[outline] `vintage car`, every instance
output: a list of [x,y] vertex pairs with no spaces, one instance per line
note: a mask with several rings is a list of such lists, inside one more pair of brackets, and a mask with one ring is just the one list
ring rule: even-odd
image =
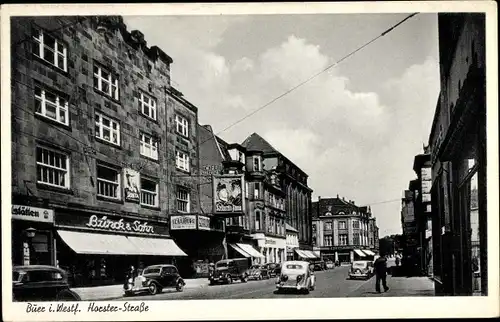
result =
[[185,282],[179,274],[177,269],[174,265],[166,264],[162,264],[160,265],[154,265],[146,267],[141,274],[134,278],[130,278],[124,286],[124,292],[127,296],[140,293],[148,292],[152,295],[162,292],[164,288],[175,288],[178,292],[182,292],[185,285]]
[[266,266],[258,264],[255,264],[250,267],[247,273],[249,281],[250,280],[256,280],[269,279],[270,277]]
[[266,263],[264,265],[268,271],[270,277],[275,277],[279,275],[281,271],[281,265],[278,263]]
[[29,265],[27,266],[13,266],[13,273],[12,287],[13,295],[13,301],[77,301],[81,300],[80,296],[69,288],[68,277],[67,272],[57,267],[42,265]]
[[371,261],[354,261],[351,265],[349,272],[349,277],[350,279],[354,279],[359,278],[368,279],[372,277],[374,273],[374,269],[373,262]]
[[326,268],[329,269],[334,269],[335,265],[336,264],[332,261],[327,261],[326,264]]
[[249,260],[246,258],[236,258],[234,259],[229,259],[221,260],[216,263],[213,271],[209,277],[210,285],[218,284],[223,283],[231,284],[234,280],[241,280],[244,284],[248,279],[248,274]]
[[316,280],[315,276],[313,272],[309,267],[309,263],[305,261],[287,261],[282,264],[281,269],[281,273],[276,281],[276,287],[278,292],[286,290],[294,290],[308,294],[311,291],[315,289],[315,284]]

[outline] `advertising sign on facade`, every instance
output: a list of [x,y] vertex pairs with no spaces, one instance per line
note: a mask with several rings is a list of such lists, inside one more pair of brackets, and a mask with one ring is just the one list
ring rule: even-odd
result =
[[21,220],[41,222],[52,223],[54,222],[54,211],[50,209],[46,209],[26,206],[18,205],[12,205],[11,211],[12,219],[17,219]]
[[422,189],[421,189],[423,194],[429,194],[431,190],[432,182],[430,181],[422,181]]
[[431,194],[429,193],[425,193],[423,194],[422,195],[422,202],[430,202],[431,200]]
[[243,176],[241,175],[226,175],[222,176],[213,176],[214,206],[214,213],[240,213],[244,211],[244,201],[242,193],[242,187],[244,187]]
[[149,221],[118,216],[112,214],[108,215],[98,215],[87,212],[69,211],[67,212],[57,212],[55,218],[55,225],[61,227],[74,227],[88,230],[103,231],[134,235],[168,235],[169,233],[167,223],[166,221]]
[[198,229],[201,230],[210,230],[210,218],[205,216],[198,216]]
[[171,216],[171,230],[179,230],[196,229],[196,215],[183,215],[179,216]]
[[149,225],[147,221],[143,221],[137,220],[133,221],[128,221],[122,218],[120,219],[112,219],[105,216],[100,217],[96,215],[92,215],[89,220],[86,224],[87,227],[92,228],[96,228],[113,231],[122,232],[135,232],[140,233],[155,234],[154,227]]
[[424,181],[431,181],[432,179],[432,174],[431,176],[432,171],[430,167],[426,167],[421,169],[421,180]]
[[140,200],[140,174],[136,171],[128,168],[124,168],[123,172],[124,180],[124,185],[125,199],[126,201],[139,202]]

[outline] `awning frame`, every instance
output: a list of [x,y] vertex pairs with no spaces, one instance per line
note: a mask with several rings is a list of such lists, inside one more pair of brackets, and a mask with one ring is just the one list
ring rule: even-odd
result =
[[238,252],[246,258],[251,258],[252,256],[246,252],[240,247],[235,244],[229,244],[232,248]]

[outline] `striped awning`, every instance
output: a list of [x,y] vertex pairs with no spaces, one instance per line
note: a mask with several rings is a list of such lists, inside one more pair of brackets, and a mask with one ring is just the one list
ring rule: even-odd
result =
[[370,250],[363,250],[363,252],[367,254],[369,256],[373,256],[376,254]]
[[358,249],[354,249],[354,251],[358,256],[362,257],[366,257],[366,254],[362,251]]

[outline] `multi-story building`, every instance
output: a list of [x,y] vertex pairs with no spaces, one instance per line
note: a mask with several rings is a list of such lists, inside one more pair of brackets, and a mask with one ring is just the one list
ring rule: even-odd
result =
[[[285,227],[282,219],[292,227],[298,230],[299,244],[301,249],[306,250],[312,250],[312,223],[311,200],[312,189],[308,187],[307,182],[308,178],[307,174],[260,136],[253,132],[242,144],[247,150],[253,153],[251,165],[246,164],[255,170],[258,167],[270,174],[270,183],[265,184],[270,194],[275,194],[275,197],[284,198],[284,203],[280,200],[281,205],[278,207],[286,210],[284,219],[278,216],[275,220],[279,222],[284,235]],[[259,171],[254,171],[257,180]],[[255,190],[254,187],[250,187],[250,191]],[[277,214],[283,212],[276,211]],[[271,183],[275,180],[276,184]]]
[[441,90],[429,139],[432,173],[432,222],[434,263],[433,267],[436,295],[455,295],[488,294],[487,261],[487,209],[486,186],[486,96],[485,63],[485,15],[481,13],[444,13],[438,15],[439,50]]
[[94,17],[27,17],[11,19],[12,77],[12,264],[51,264],[67,269],[76,284],[99,284],[121,281],[128,265],[140,266],[160,262],[167,262],[185,254],[170,237],[168,216],[172,214],[198,212],[198,177],[193,175],[193,170],[198,168],[197,108],[188,102],[170,85],[171,58],[156,46],[148,47],[142,33],[136,30],[129,32],[119,15]]
[[319,197],[317,202],[313,202],[313,208],[317,211],[314,217],[313,225],[314,225],[313,231],[315,235],[315,249],[320,251],[321,258],[324,260],[329,260],[341,263],[347,263],[357,259],[369,258],[373,257],[378,250],[378,228],[369,207],[362,207],[355,205],[354,201],[341,198],[337,195],[337,198],[323,198]]

